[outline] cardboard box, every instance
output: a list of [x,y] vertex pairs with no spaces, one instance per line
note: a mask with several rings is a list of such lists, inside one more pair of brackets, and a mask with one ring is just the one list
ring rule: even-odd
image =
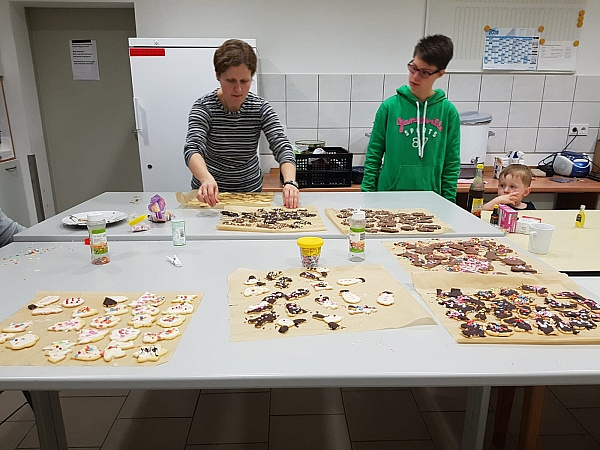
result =
[[529,224],[532,223],[538,223],[542,222],[542,219],[537,217],[527,216],[523,216],[517,220],[515,232],[518,233],[525,234],[529,234]]
[[518,216],[518,212],[509,206],[504,204],[499,204],[499,227],[500,229],[510,233],[514,233],[515,232]]

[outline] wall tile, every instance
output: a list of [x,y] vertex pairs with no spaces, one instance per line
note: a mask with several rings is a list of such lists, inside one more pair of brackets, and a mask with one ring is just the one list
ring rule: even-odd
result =
[[436,89],[442,89],[447,95],[448,93],[449,75],[443,75],[442,77],[435,81],[433,88]]
[[572,75],[547,75],[544,88],[543,101],[572,101],[574,96],[576,77]]
[[351,101],[377,101],[381,102],[383,99],[383,74],[353,74],[352,78]]
[[507,127],[508,123],[509,110],[510,106],[510,102],[479,102],[479,111],[482,113],[488,113],[492,115],[492,121],[491,126],[495,128],[502,127]]
[[[578,136],[568,147],[569,150],[586,153],[590,155],[594,153],[597,140],[598,132],[598,128],[590,128],[587,136]],[[569,137],[569,142],[573,137]]]
[[384,79],[384,89],[383,98],[386,99],[396,94],[396,89],[401,86],[407,83],[408,78],[408,74],[385,74]]
[[376,113],[381,103],[382,102],[351,102],[350,123],[350,127],[367,127],[372,128],[375,116]]
[[542,99],[544,87],[545,77],[544,75],[515,75],[513,80],[512,101],[541,101]]
[[331,147],[331,146],[342,147],[347,150],[349,146],[349,128],[338,128],[334,129],[328,128],[318,128],[318,135],[317,139],[322,140],[326,142],[326,146]]
[[293,146],[297,140],[313,140],[317,139],[317,128],[310,129],[306,129],[288,128],[287,133],[288,139]]
[[287,101],[287,126],[290,128],[317,128],[318,110],[318,102],[291,102]]
[[350,106],[350,102],[319,102],[319,111],[318,128],[349,128]]
[[479,106],[478,102],[468,102],[452,101],[459,113],[461,113],[469,111],[479,111]]
[[481,75],[477,74],[452,74],[449,76],[448,97],[452,102],[459,101],[479,101],[481,79]]
[[[588,124],[588,127],[592,128],[600,126],[600,102],[574,102],[570,120],[570,123]],[[599,85],[597,89],[600,89]]]
[[267,100],[271,102],[280,101],[285,101],[285,74],[259,74],[259,95]]
[[550,102],[544,101],[542,103],[540,115],[539,127],[568,127],[571,114],[572,102]]
[[287,101],[318,101],[318,75],[314,74],[286,74],[286,97]]
[[505,148],[506,152],[518,150],[526,152],[532,152],[536,149],[537,128],[508,128],[507,132]]
[[508,125],[510,127],[524,127],[537,128],[538,126],[541,107],[541,102],[511,102]]
[[274,102],[269,102],[277,114],[278,117],[282,125],[286,126],[287,122],[286,106],[286,102],[276,102],[272,101]]
[[481,81],[481,91],[479,101],[510,101],[512,92],[513,79],[513,75],[483,75]]
[[[349,149],[352,153],[357,154],[365,154],[367,150],[371,132],[372,128],[350,128],[350,138]],[[370,136],[365,136],[368,134]]]
[[600,76],[577,76],[577,79],[574,99],[577,101],[600,101]]
[[550,153],[562,151],[566,144],[567,128],[539,128],[538,133],[536,147],[535,151],[541,153]]
[[506,140],[507,128],[500,128],[494,127],[490,128],[490,132],[494,132],[494,135],[488,137],[487,153],[499,153],[505,156],[505,146]]
[[321,74],[319,77],[319,101],[350,101],[351,83],[351,74]]

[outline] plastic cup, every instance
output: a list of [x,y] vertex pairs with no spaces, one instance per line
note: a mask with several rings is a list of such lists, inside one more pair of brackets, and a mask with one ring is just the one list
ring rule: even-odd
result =
[[322,238],[316,237],[302,237],[297,240],[297,244],[300,249],[301,262],[304,268],[313,268],[318,267],[319,260],[322,246],[324,242]]
[[553,225],[545,223],[529,223],[529,239],[528,250],[533,253],[540,254],[547,254],[549,251],[552,235],[555,228]]

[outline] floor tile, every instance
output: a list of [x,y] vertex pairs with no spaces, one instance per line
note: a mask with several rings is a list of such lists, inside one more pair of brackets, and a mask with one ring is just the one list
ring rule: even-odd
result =
[[0,425],[0,450],[15,450],[28,433],[35,425],[35,421],[21,421],[17,422],[6,422]]
[[[60,399],[67,440],[67,444],[71,447],[100,447],[108,433],[125,399],[124,397],[68,397]],[[37,429],[33,428],[28,434],[21,445],[22,448],[35,448],[40,446],[37,434]],[[94,426],[89,426],[90,422]]]
[[436,450],[432,440],[414,440],[412,441],[379,441],[357,442],[352,442],[352,450],[412,450],[416,449],[423,450]]
[[258,442],[268,442],[269,414],[269,392],[253,392],[251,393],[231,393],[209,394],[201,393],[191,427],[187,444],[247,443]]
[[123,406],[118,414],[118,418],[147,418],[168,417],[172,418],[189,417],[193,417],[200,390],[166,390],[162,391],[152,390],[131,390]]
[[576,386],[550,386],[548,387],[565,407],[570,408],[579,408],[600,407],[600,385],[578,385]]
[[588,435],[556,435],[554,436],[540,436],[538,448],[545,450],[563,450],[567,449],[588,450],[600,450],[600,447],[592,437]]
[[351,441],[398,440],[429,439],[429,435],[417,407],[411,392],[407,390],[390,390],[386,391],[346,391],[342,392]]
[[145,418],[141,419],[117,419],[114,423],[101,450],[162,450],[166,449],[173,450],[183,450],[185,447],[187,435],[191,422],[192,418],[174,418],[170,419],[164,418]]
[[433,388],[425,387],[427,388],[410,388],[420,411],[465,411],[467,399],[467,388],[459,387]]
[[584,428],[588,434],[592,436],[597,442],[600,442],[600,423],[599,419],[600,415],[600,408],[585,408],[579,409],[571,409],[569,410]]
[[271,389],[271,415],[291,415],[314,414],[344,414],[344,410],[341,393],[339,388],[326,388],[322,389]]
[[33,413],[31,409],[28,405],[22,391],[3,391],[0,395],[0,423],[10,417],[9,421],[22,420],[33,420]]
[[272,416],[270,421],[269,444],[269,450],[304,450],[308,449],[331,450],[352,450],[345,415],[308,415],[286,416]]
[[235,444],[216,444],[194,445],[185,446],[185,450],[268,450],[268,443],[257,443]]
[[59,391],[59,395],[62,399],[62,397],[97,397],[95,396],[104,397],[116,397],[120,396],[123,397],[128,395],[129,390],[110,389],[101,390],[89,389],[83,389],[81,390],[63,390]]

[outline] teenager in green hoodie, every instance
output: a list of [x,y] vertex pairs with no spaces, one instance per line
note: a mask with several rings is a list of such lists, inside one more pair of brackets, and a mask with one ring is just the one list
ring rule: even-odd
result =
[[452,202],[456,202],[456,189],[460,165],[460,121],[458,111],[441,89],[433,89],[434,82],[444,75],[446,67],[453,55],[453,45],[451,39],[442,35],[433,35],[421,39],[414,49],[413,58],[408,64],[409,84],[399,87],[396,94],[383,102],[376,115],[366,156],[361,191],[433,190]]

